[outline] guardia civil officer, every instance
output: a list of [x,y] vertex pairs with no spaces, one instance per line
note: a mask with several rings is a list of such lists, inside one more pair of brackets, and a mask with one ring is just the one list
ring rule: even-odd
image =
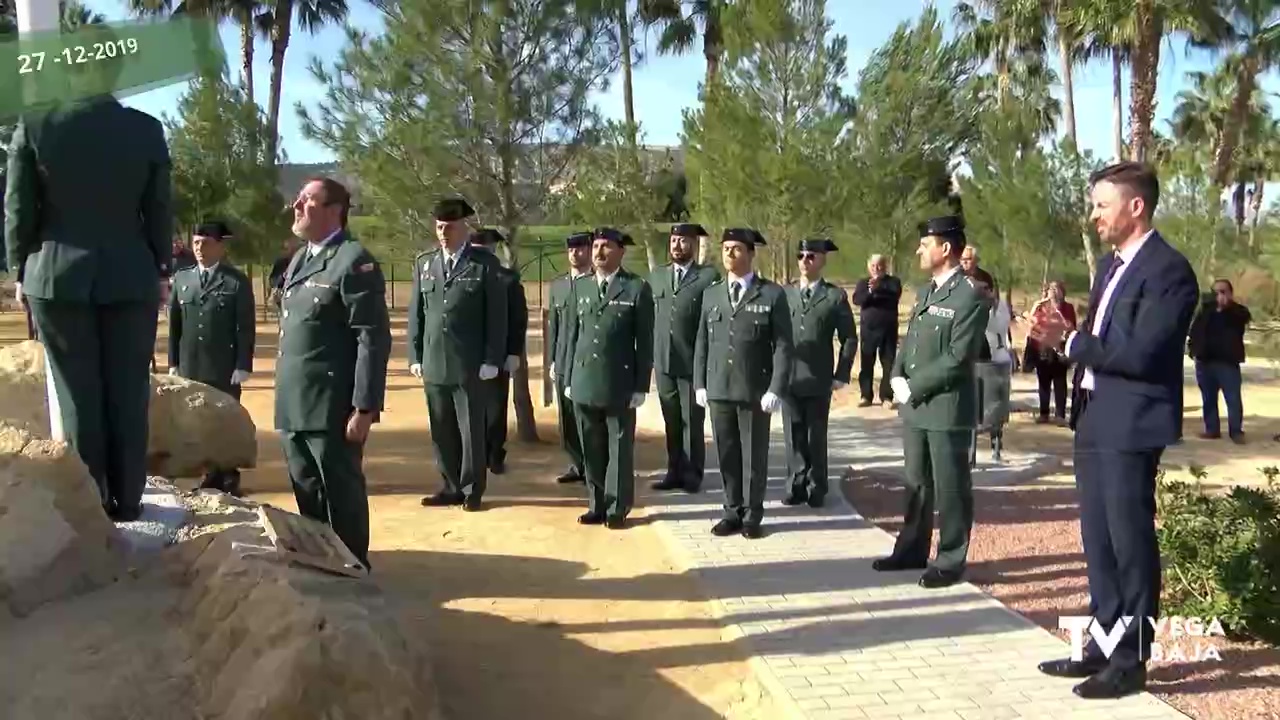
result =
[[[226,259],[226,241],[232,237],[226,222],[212,220],[197,227],[191,243],[196,265],[175,272],[170,298],[168,352],[169,373],[197,381],[215,388],[239,400],[242,385],[252,373],[256,328],[256,318],[252,283],[245,274]],[[240,495],[240,476],[237,468],[210,469],[200,487],[220,490],[236,496]]]
[[[150,379],[159,311],[166,301],[172,266],[171,161],[163,126],[155,117],[122,105],[110,94],[123,68],[123,59],[107,58],[70,66],[68,72],[77,100],[21,118],[12,136],[8,158],[5,228],[8,268],[16,276],[15,299],[26,302],[46,356],[67,442],[82,459],[99,492],[104,510],[116,521],[138,520],[146,482]],[[110,29],[92,28],[100,44],[110,45]]]
[[391,339],[384,278],[377,259],[346,230],[351,198],[345,186],[326,176],[307,181],[294,203],[293,233],[307,243],[294,255],[283,285],[276,379],[275,422],[282,435],[285,459],[300,514],[330,525],[349,550],[368,568],[369,519],[365,477],[362,470],[363,446],[383,407]]
[[[927,569],[920,580],[921,587],[940,588],[959,582],[964,572],[973,518],[973,498],[968,454],[976,417],[975,367],[988,320],[989,306],[959,265],[966,238],[960,217],[944,215],[921,224],[918,254],[921,268],[933,277],[930,284],[921,288],[909,317],[907,334],[891,374],[891,384],[904,426],[905,483],[907,491],[905,518],[892,555],[873,562],[876,570]],[[938,509],[940,538],[937,556],[929,566],[934,506]]]
[[[521,358],[525,351],[525,342],[528,329],[528,309],[520,274],[517,270],[502,266],[499,259],[498,274],[503,283],[507,302],[506,357],[498,375],[492,380],[483,382],[486,398],[485,440],[487,467],[490,472],[501,474],[505,472],[506,443],[508,431],[508,411],[512,373],[519,368]],[[472,246],[483,250],[496,257],[496,245],[507,241],[497,229],[486,228],[473,233],[470,241]]]
[[572,355],[564,370],[568,398],[574,403],[583,447],[589,502],[588,511],[577,519],[581,524],[604,524],[611,529],[623,529],[634,499],[634,444],[636,409],[643,403],[650,384],[652,365],[654,310],[652,291],[644,279],[621,267],[626,246],[634,244],[630,236],[609,227],[593,230],[592,258],[595,273],[575,280],[576,311],[568,334]]
[[496,256],[469,246],[470,230],[466,222],[475,212],[466,201],[457,197],[440,199],[434,210],[439,248],[416,256],[408,322],[410,373],[424,381],[433,448],[444,487],[421,501],[424,506],[461,506],[468,511],[479,511],[487,479],[485,428],[486,397],[482,383],[496,378],[507,357],[507,292]]
[[702,481],[705,464],[705,409],[696,402],[693,384],[693,356],[704,291],[721,276],[714,267],[700,264],[695,261],[699,241],[708,234],[700,224],[683,223],[672,226],[669,238],[670,263],[653,271],[649,281],[654,293],[656,316],[654,357],[657,389],[664,421],[667,456],[666,475],[651,486],[657,490],[683,490],[697,493]]
[[567,256],[570,271],[553,281],[549,294],[548,327],[546,341],[550,349],[551,365],[549,373],[556,390],[559,429],[562,447],[570,459],[569,469],[557,477],[557,482],[564,484],[586,481],[583,452],[573,405],[565,396],[566,388],[563,371],[572,361],[573,353],[569,341],[569,331],[577,311],[576,296],[573,291],[574,281],[592,272],[591,249],[593,235],[589,232],[572,233],[566,240]]
[[[827,432],[832,392],[848,385],[858,340],[851,306],[844,290],[826,281],[822,275],[828,253],[838,249],[830,238],[800,240],[797,250],[800,278],[786,287],[787,302],[791,312],[794,356],[792,378],[782,406],[789,486],[782,502],[787,505],[807,504],[815,508],[822,507],[829,487],[828,474]],[[839,349],[833,352],[833,339],[838,339]]]
[[753,272],[755,249],[766,244],[762,234],[749,228],[726,228],[722,237],[722,261],[728,277],[709,286],[703,293],[703,306],[695,344],[694,379],[696,401],[709,408],[725,496],[724,515],[711,531],[719,537],[741,532],[746,538],[761,538],[767,477],[770,415],[778,410],[792,375],[792,337],[791,318],[784,288]]

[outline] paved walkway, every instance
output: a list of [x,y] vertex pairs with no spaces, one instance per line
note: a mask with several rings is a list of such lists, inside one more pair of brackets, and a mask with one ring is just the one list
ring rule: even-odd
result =
[[[788,508],[780,504],[782,473],[780,416],[776,416],[764,539],[750,541],[740,537],[714,538],[708,531],[720,515],[720,477],[710,467],[702,494],[653,497],[648,512],[678,558],[701,578],[705,590],[717,601],[731,633],[747,637],[757,674],[794,719],[902,718],[938,720],[988,718],[1185,718],[1147,693],[1113,702],[1085,702],[1071,694],[1072,681],[1049,678],[1036,671],[1037,661],[1068,654],[1068,645],[967,583],[942,590],[923,590],[916,583],[920,572],[880,573],[871,570],[871,560],[891,551],[894,538],[859,516],[835,490],[824,509]],[[831,419],[831,465],[835,474],[857,459],[858,466],[902,464],[898,423],[848,415]],[[1008,453],[1004,467],[992,467],[981,444],[976,485],[1006,484],[1043,473],[1046,458]]]

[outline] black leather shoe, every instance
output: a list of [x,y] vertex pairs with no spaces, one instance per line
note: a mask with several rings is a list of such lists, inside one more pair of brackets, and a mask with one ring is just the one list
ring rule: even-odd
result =
[[470,496],[465,499],[462,504],[463,510],[467,512],[475,512],[482,509],[481,498],[476,496]]
[[651,484],[651,489],[659,491],[664,491],[681,490],[685,488],[685,483],[669,474],[662,479]]
[[577,523],[584,525],[599,525],[605,522],[604,516],[601,514],[588,511],[577,518]]
[[807,501],[808,506],[815,509],[822,508],[824,505],[824,496],[818,495],[810,494]]
[[489,465],[489,471],[496,475],[501,475],[505,473],[505,463],[501,461],[493,463]]
[[580,473],[573,470],[569,470],[557,477],[556,482],[560,484],[568,484],[585,482],[585,477]]
[[874,570],[884,572],[890,572],[906,570],[924,570],[927,566],[927,562],[922,560],[917,562],[904,560],[893,556],[877,559],[873,561],[872,566]]
[[764,537],[764,532],[762,528],[759,524],[751,524],[747,525],[744,525],[741,531],[742,537],[749,539],[759,539]]
[[787,506],[797,506],[806,503],[808,499],[806,493],[793,493],[785,496],[781,502]]
[[143,510],[142,505],[136,505],[127,507],[115,505],[108,514],[111,519],[116,522],[132,522],[136,521],[141,517]]
[[1108,661],[1104,658],[1087,658],[1078,662],[1068,658],[1043,661],[1037,666],[1040,672],[1054,677],[1071,678],[1087,678],[1100,672],[1107,667]]
[[608,529],[617,530],[625,529],[627,525],[625,517],[607,517],[604,523]]
[[743,526],[741,522],[727,519],[721,519],[711,530],[712,534],[719,537],[725,537],[740,532]]
[[461,493],[456,494],[445,491],[442,491],[435,494],[422,498],[421,505],[425,507],[439,507],[461,505],[465,499]]
[[1118,668],[1109,666],[1074,687],[1072,692],[1083,699],[1116,699],[1140,692],[1146,687],[1146,668],[1140,665],[1132,668]]
[[960,582],[963,575],[963,571],[948,570],[944,570],[934,567],[930,567],[924,572],[919,581],[920,586],[927,589],[938,589],[948,587]]

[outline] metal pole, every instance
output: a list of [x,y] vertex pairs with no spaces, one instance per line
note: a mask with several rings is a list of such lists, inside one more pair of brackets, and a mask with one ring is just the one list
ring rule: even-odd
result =
[[[34,33],[57,33],[60,27],[60,9],[58,0],[16,0],[15,8],[17,25],[20,36]],[[66,441],[57,392],[46,354],[45,361],[46,389],[50,423],[50,437],[56,441]]]

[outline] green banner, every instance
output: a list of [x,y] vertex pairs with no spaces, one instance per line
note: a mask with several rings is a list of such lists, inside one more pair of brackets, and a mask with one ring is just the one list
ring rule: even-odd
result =
[[70,33],[40,32],[7,37],[0,45],[0,122],[25,112],[43,109],[106,93],[121,97],[185,80],[201,72],[221,73],[225,65],[225,55],[215,21],[181,15],[172,19],[80,27]]

